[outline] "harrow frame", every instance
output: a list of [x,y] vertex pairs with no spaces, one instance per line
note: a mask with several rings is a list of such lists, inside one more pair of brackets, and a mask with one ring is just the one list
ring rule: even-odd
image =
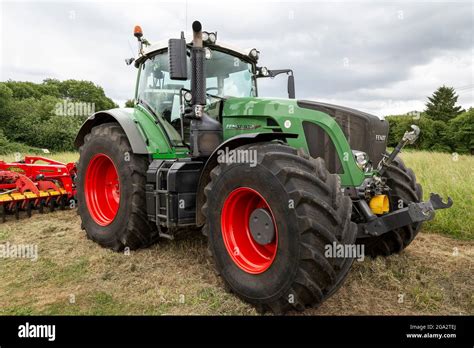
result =
[[76,191],[74,181],[77,174],[76,163],[71,163],[65,164],[51,159],[40,156],[26,156],[23,160],[16,162],[9,162],[0,161],[0,221],[5,222],[7,213],[9,212],[13,213],[18,220],[21,209],[27,212],[28,217],[30,217],[33,209],[38,209],[40,213],[44,213],[44,207],[49,207],[50,211],[54,211],[57,205],[61,209],[65,209],[66,205],[71,199],[75,199]]

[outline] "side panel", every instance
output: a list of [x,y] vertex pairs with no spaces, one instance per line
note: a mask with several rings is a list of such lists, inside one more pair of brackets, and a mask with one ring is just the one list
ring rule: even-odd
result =
[[[307,141],[304,135],[303,122],[311,122],[316,124],[324,130],[333,142],[342,167],[340,178],[343,186],[358,186],[364,181],[364,174],[355,163],[350,146],[342,130],[335,120],[324,112],[299,107],[296,100],[280,99],[248,98],[230,98],[224,103],[223,116],[224,140],[239,134],[259,132],[273,132],[278,127],[282,132],[298,134],[297,138],[288,138],[288,144],[296,148],[302,148],[309,154]],[[268,125],[271,118],[272,126]],[[256,124],[258,128],[251,128]]]

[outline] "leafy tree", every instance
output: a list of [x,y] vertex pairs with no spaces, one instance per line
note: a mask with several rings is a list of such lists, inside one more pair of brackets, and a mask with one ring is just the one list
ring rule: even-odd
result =
[[15,99],[38,98],[40,98],[42,94],[39,85],[32,82],[25,82],[8,80],[5,84],[13,93],[13,98]]
[[474,154],[474,108],[470,108],[469,110],[453,119],[448,123],[448,136],[452,146],[453,150],[459,153],[467,153]]
[[401,139],[405,132],[410,129],[410,125],[416,123],[413,117],[408,116],[404,115],[392,115],[385,118],[389,123],[389,133],[388,137],[387,146],[395,147]]
[[125,107],[128,108],[133,108],[135,103],[133,99],[130,99],[125,102]]
[[[0,82],[0,152],[5,152],[22,147],[23,149],[46,148],[57,151],[68,150],[74,150],[73,141],[81,124],[86,116],[82,115],[72,115],[68,113],[60,115],[56,112],[60,108],[70,107],[72,102],[93,104],[94,111],[98,111],[118,107],[113,101],[106,96],[103,89],[92,82],[72,80],[61,81],[53,79],[47,79],[40,83],[10,81]],[[80,113],[91,111],[93,105],[88,105],[81,109]],[[79,110],[73,107],[74,112]]]
[[9,106],[12,101],[13,93],[11,89],[4,83],[0,83],[0,131],[4,125],[8,122],[9,118],[9,112],[7,111]]
[[433,120],[441,121],[446,122],[454,118],[463,112],[461,107],[455,105],[458,98],[453,87],[447,87],[443,85],[443,86],[437,89],[431,97],[428,97],[429,102],[426,105],[426,115]]

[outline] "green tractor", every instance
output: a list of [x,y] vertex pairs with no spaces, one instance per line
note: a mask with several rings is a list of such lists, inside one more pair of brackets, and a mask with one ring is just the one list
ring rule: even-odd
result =
[[[144,38],[140,27],[134,28],[139,46],[139,58],[126,60],[138,69],[134,107],[101,111],[91,116],[82,126],[75,141],[80,153],[77,184],[79,214],[88,237],[102,246],[116,251],[146,247],[162,238],[172,239],[184,231],[202,231],[208,241],[208,250],[216,270],[229,290],[262,312],[283,313],[319,305],[341,286],[354,260],[361,252],[372,257],[400,252],[415,238],[423,222],[433,218],[435,210],[451,207],[451,198],[446,204],[434,193],[427,202],[422,202],[422,188],[416,181],[415,175],[397,155],[404,145],[415,142],[420,130],[413,125],[391,154],[385,150],[389,124],[377,117],[348,108],[308,100],[296,100],[292,69],[271,70],[258,65],[259,51],[255,49],[245,52],[217,42],[217,33],[202,31],[200,22],[193,22],[193,42],[186,42],[184,35],[165,44],[150,45]],[[288,75],[288,99],[258,97],[258,80],[280,74]]]

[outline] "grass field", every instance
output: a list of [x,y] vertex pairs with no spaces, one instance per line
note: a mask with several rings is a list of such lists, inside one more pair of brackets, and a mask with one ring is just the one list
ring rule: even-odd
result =
[[[254,309],[223,290],[221,282],[213,273],[206,257],[205,240],[201,235],[194,235],[175,241],[162,241],[149,249],[132,252],[128,255],[103,249],[88,239],[80,228],[80,220],[74,210],[41,215],[35,214],[32,218],[15,221],[11,218],[4,224],[0,224],[0,243],[25,244],[38,244],[39,259],[35,262],[23,259],[0,259],[0,314],[153,314],[256,315]],[[424,188],[426,200],[430,191],[451,196],[455,202],[453,208],[438,213],[435,220],[424,225],[422,232],[410,246],[400,255],[356,262],[343,287],[319,308],[306,311],[304,315],[379,314],[474,314],[473,273],[474,251],[473,180],[474,157],[465,156],[454,158],[448,154],[421,152],[407,152],[402,155],[408,166],[413,168]],[[72,153],[47,156],[67,162],[77,160],[77,155]],[[5,156],[8,161],[13,157]]]
[[407,166],[413,169],[419,181],[423,187],[425,200],[429,199],[429,193],[434,192],[438,193],[445,199],[449,196],[453,199],[454,205],[450,209],[438,211],[434,220],[425,224],[425,230],[431,232],[442,233],[456,238],[465,239],[474,239],[474,156],[458,155],[420,151],[403,153],[402,156]]

